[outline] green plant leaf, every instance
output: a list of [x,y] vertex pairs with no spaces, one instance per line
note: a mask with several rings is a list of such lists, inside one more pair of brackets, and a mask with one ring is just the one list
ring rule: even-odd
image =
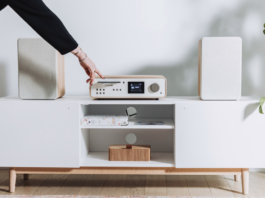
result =
[[263,110],[262,108],[265,101],[265,97],[262,97],[259,102],[260,102],[259,111],[262,115],[263,113],[264,115]]
[[264,24],[264,29],[265,27],[265,22]]
[[265,30],[263,30],[264,35],[265,34]]
[[259,106],[259,112],[260,114],[264,114],[262,108],[262,106]]

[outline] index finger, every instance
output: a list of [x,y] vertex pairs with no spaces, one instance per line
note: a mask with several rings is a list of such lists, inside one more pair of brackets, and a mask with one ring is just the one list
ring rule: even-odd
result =
[[97,71],[96,69],[95,73],[96,73],[101,77],[99,78],[105,79],[105,78],[98,69]]

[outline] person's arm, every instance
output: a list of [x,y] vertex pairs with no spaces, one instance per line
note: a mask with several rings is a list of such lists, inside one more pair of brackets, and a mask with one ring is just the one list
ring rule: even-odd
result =
[[3,0],[25,21],[45,40],[49,43],[63,55],[72,51],[78,47],[77,43],[69,33],[63,24],[57,16],[44,4],[42,0]]
[[[74,53],[80,48],[77,43],[69,33],[63,24],[57,16],[44,4],[42,0],[1,0],[7,4],[22,18],[45,40],[49,43],[63,55],[70,52]],[[95,66],[95,65],[89,58],[85,58],[85,53],[84,52],[76,54],[80,61],[82,61],[81,65],[85,70],[90,79],[86,80],[92,84],[93,84],[95,76],[95,72],[99,74],[99,76],[103,78],[99,71]]]

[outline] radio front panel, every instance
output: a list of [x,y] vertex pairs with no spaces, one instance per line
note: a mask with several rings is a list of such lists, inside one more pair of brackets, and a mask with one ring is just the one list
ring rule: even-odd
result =
[[90,88],[90,96],[93,98],[161,98],[166,97],[166,79],[164,78],[106,78],[104,79],[96,78],[93,85]]

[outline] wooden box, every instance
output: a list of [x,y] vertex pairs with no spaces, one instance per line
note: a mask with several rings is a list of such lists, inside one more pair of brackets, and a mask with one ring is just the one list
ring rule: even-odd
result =
[[150,161],[150,146],[148,145],[134,145],[130,147],[132,148],[126,148],[126,145],[111,145],[109,148],[109,161]]

